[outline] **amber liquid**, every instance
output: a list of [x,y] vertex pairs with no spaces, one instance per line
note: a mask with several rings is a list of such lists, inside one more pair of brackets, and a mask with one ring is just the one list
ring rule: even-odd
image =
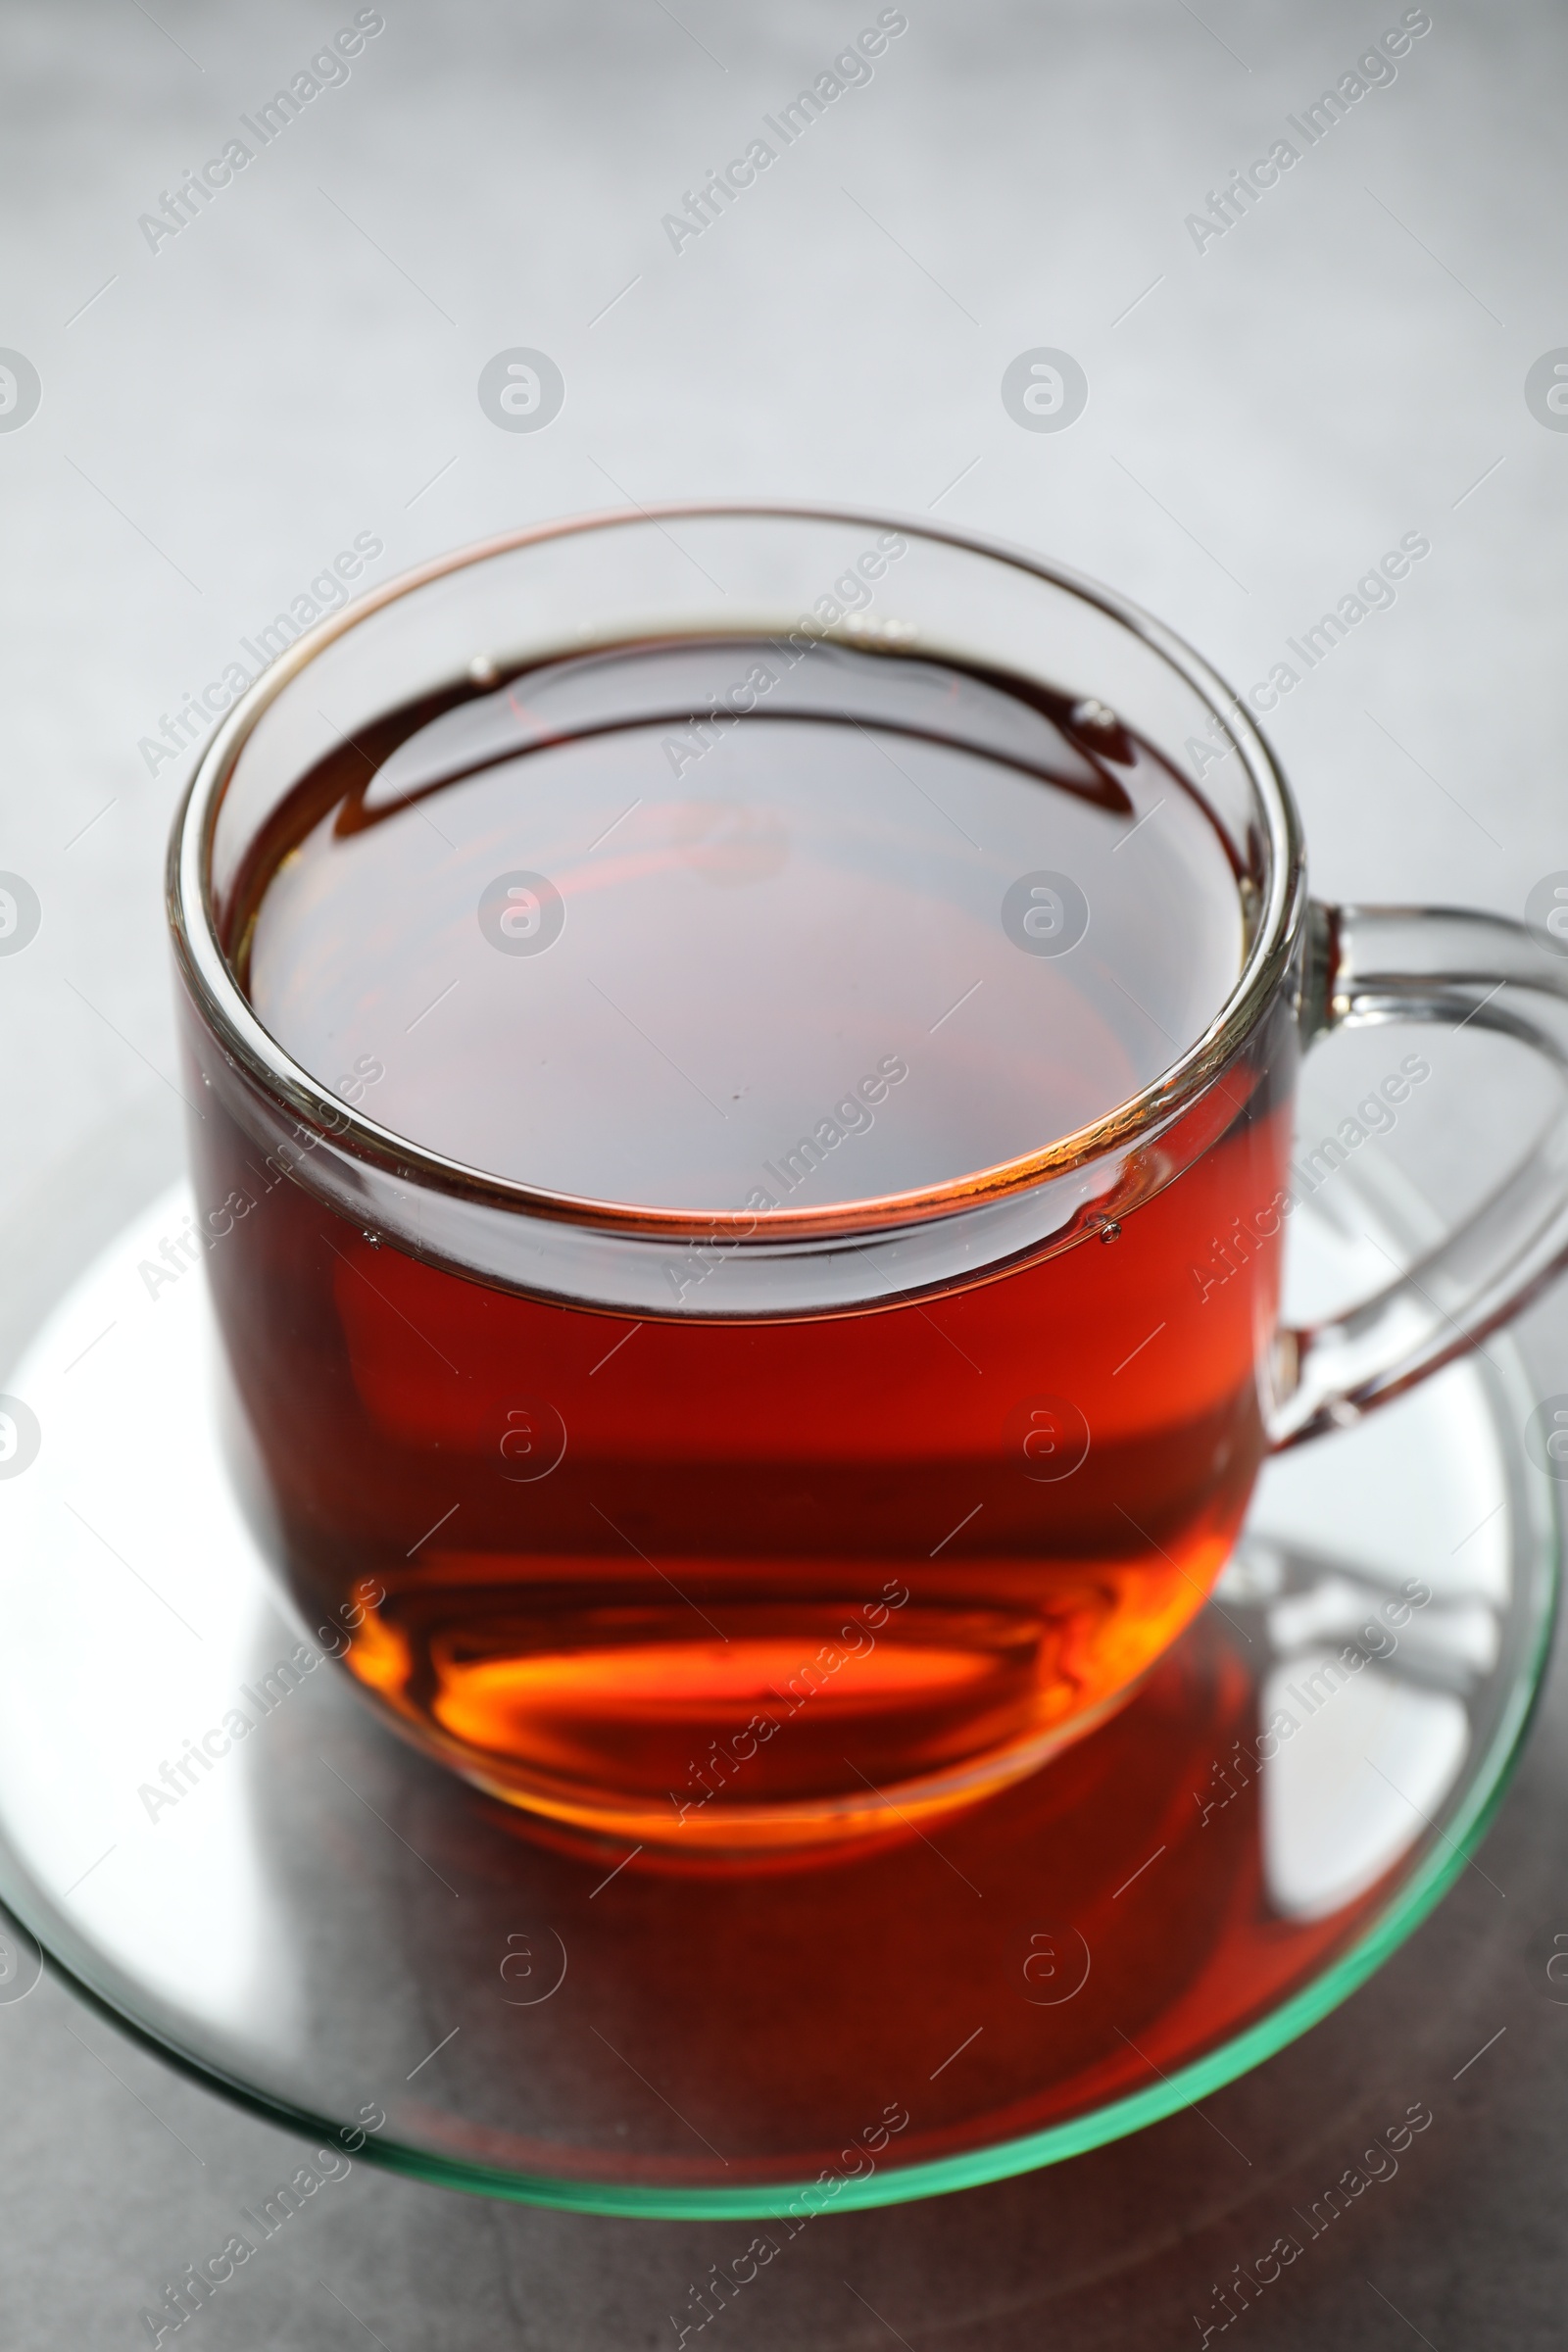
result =
[[[1282,1184],[1290,1070],[1284,1049],[1227,1076],[1234,1114],[1193,1163],[1111,1228],[1003,1275],[880,1312],[726,1323],[691,1311],[702,1260],[678,1259],[664,1312],[617,1316],[486,1287],[351,1225],[269,1162],[214,1088],[197,1144],[203,1213],[227,1223],[208,1261],[286,1574],[310,1617],[371,1598],[347,1664],[411,1735],[532,1814],[653,1851],[736,1854],[886,1835],[990,1792],[1103,1718],[1200,1606],[1233,1540],[1262,1451],[1258,1368],[1274,1325],[1277,1246],[1254,1243],[1206,1291],[1192,1272]],[[852,1200],[952,1178],[1067,1133],[1136,1092],[1208,1022],[1239,968],[1241,896],[1217,830],[1191,788],[1102,714],[956,665],[824,646],[791,666],[766,640],[604,654],[391,714],[304,777],[230,897],[230,954],[264,1022],[297,1059],[396,1132],[488,1171],[596,1198],[717,1209]],[[1038,870],[1072,876],[1091,917],[1069,953],[1038,954],[1003,918],[1007,888]],[[712,722],[719,692],[755,664],[779,673],[739,721]],[[495,880],[522,872],[524,888],[497,944]]]

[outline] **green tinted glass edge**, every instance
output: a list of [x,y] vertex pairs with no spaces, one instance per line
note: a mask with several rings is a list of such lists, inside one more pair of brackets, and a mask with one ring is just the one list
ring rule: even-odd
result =
[[[1295,2040],[1349,1997],[1425,1920],[1471,1860],[1507,1790],[1540,1693],[1554,1624],[1560,1582],[1561,1525],[1555,1490],[1534,1477],[1516,1453],[1507,1466],[1513,1498],[1520,1502],[1514,1556],[1529,1563],[1535,1586],[1529,1642],[1493,1735],[1450,1822],[1380,1917],[1335,1965],[1245,2031],[1148,2088],[1038,2132],[844,2181],[830,2199],[819,2181],[783,2181],[740,2187],[616,2184],[499,2171],[368,2136],[354,2152],[381,2168],[436,2185],[511,2201],[611,2217],[656,2219],[783,2219],[789,2207],[808,2206],[803,2218],[882,2207],[988,2184],[1067,2160],[1160,2122],[1234,2081]],[[184,2074],[263,2119],[306,2137],[341,2145],[341,2127],[219,2072],[108,1999],[44,1946],[50,1970],[100,2015]],[[1496,1348],[1484,1374],[1509,1408],[1506,1425],[1519,1430],[1537,1398],[1513,1350]],[[26,1916],[0,1887],[18,1919]]]

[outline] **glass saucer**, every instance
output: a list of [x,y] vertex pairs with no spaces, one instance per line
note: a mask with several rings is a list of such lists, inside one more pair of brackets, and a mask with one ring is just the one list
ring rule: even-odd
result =
[[[171,2059],[271,2120],[433,2182],[622,2215],[805,2217],[961,2188],[1045,2165],[1142,2128],[1256,2065],[1339,2004],[1391,1954],[1467,1865],[1514,1764],[1544,1660],[1557,1574],[1554,1494],[1520,1443],[1535,1396],[1505,1337],[1372,1418],[1267,1467],[1243,1540],[1208,1606],[1117,1716],[1031,1780],[951,1823],[847,1864],[718,1873],[562,1852],[386,1733],[280,1599],[227,1490],[216,1429],[216,1349],[203,1276],[178,1246],[187,1199],[176,1189],[132,1222],[79,1280],[3,1385],[16,1445],[0,1463],[0,1892],[20,1926],[0,1932],[0,2000],[24,1987],[31,1935],[78,1989]],[[1376,1287],[1393,1251],[1428,1239],[1430,1216],[1390,1173],[1351,1167],[1292,1219],[1293,1275],[1346,1294]]]

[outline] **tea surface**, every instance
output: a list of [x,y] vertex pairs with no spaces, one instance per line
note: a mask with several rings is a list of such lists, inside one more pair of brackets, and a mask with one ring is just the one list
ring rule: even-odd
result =
[[439,710],[395,716],[346,743],[295,794],[241,947],[243,977],[259,1016],[292,1056],[396,1132],[470,1166],[559,1192],[693,1209],[851,1201],[951,1179],[1055,1142],[1138,1093],[1208,1026],[1236,981],[1242,958],[1241,900],[1220,834],[1193,791],[1097,707],[992,673],[819,641],[803,654],[762,638],[638,647],[558,662]]

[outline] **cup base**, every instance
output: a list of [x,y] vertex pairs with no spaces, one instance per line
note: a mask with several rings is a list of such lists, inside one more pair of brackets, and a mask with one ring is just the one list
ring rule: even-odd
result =
[[683,1814],[674,1803],[586,1802],[566,1788],[554,1789],[533,1773],[522,1788],[501,1766],[491,1769],[468,1748],[442,1741],[423,1722],[373,1700],[377,1714],[410,1743],[517,1814],[517,1827],[564,1851],[617,1857],[633,1844],[651,1867],[734,1869],[818,1864],[902,1844],[1026,1780],[1099,1728],[1135,1696],[1152,1667],[1131,1684],[1054,1730],[965,1767],[901,1782],[893,1791],[867,1784],[863,1793],[789,1803],[705,1805],[693,1791]]

